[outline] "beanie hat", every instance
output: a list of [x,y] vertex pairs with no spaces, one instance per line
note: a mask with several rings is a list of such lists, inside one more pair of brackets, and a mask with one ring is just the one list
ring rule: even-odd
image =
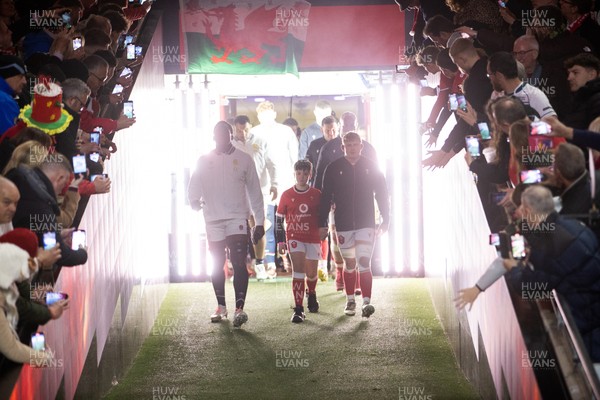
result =
[[27,71],[24,62],[18,57],[10,55],[0,55],[0,77],[6,79],[20,74],[25,75]]
[[0,289],[7,289],[22,276],[29,278],[30,273],[28,264],[29,256],[24,250],[10,243],[0,243],[0,262],[2,266],[0,269]]
[[33,258],[37,256],[38,248],[39,244],[37,235],[29,229],[21,228],[16,228],[13,230],[8,232],[0,237],[0,243],[10,243],[15,245],[26,251],[29,255],[29,257]]

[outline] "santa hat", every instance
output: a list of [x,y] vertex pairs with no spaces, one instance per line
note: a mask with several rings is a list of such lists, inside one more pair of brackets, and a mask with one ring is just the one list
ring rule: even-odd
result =
[[8,289],[11,285],[22,277],[29,278],[30,273],[28,264],[29,256],[26,251],[11,243],[0,243],[0,289]]
[[32,258],[36,257],[38,251],[39,243],[37,235],[29,229],[21,228],[15,228],[0,237],[0,243],[10,243],[15,245],[26,251],[29,255]]

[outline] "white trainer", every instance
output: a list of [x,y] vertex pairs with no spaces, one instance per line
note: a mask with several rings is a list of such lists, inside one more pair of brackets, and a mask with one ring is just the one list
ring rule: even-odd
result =
[[264,264],[256,264],[255,269],[256,275],[256,279],[259,281],[263,281],[267,279],[268,277]]
[[218,305],[217,309],[215,311],[211,316],[211,322],[216,323],[222,321],[222,320],[227,318],[228,314],[228,312],[226,306]]

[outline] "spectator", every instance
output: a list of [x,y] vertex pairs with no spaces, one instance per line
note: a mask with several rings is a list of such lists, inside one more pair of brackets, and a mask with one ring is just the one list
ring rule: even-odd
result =
[[491,55],[488,62],[488,75],[495,91],[504,92],[504,95],[518,98],[529,111],[534,111],[537,117],[544,117],[556,114],[545,94],[539,89],[522,81],[518,76],[517,62],[511,53],[505,52],[498,52]]
[[85,42],[84,49],[86,56],[90,56],[100,50],[106,50],[110,48],[111,42],[111,37],[101,30],[99,29],[88,29],[90,30],[85,30],[83,35]]
[[32,262],[27,252],[13,244],[0,244],[0,260],[2,264],[2,269],[0,269],[0,353],[10,360],[19,363],[30,363],[33,367],[39,362],[43,363],[51,360],[51,356],[44,351],[38,352],[33,352],[31,347],[25,345],[19,341],[16,331],[19,317],[16,305],[19,293],[15,283],[23,280],[29,278]]
[[292,130],[296,136],[297,140],[300,141],[300,139],[302,131],[299,126],[299,124],[297,120],[293,118],[288,118],[283,121],[283,125],[289,126]]
[[543,65],[538,61],[539,53],[539,45],[534,35],[523,35],[515,40],[513,47],[513,56],[524,66],[527,77],[524,81],[531,85],[539,88],[548,98],[552,107],[560,118],[565,116],[571,108],[572,97],[569,88],[566,71],[563,66],[554,62],[548,62]]
[[563,215],[580,214],[587,214],[592,207],[592,203],[590,183],[590,176],[587,171],[585,157],[583,151],[578,147],[572,144],[567,143],[563,143],[558,146],[555,155],[554,171],[555,181],[561,193],[560,195],[562,206],[559,212]]
[[446,3],[454,14],[454,23],[457,25],[470,25],[476,28],[486,28],[496,33],[506,32],[506,25],[502,19],[498,17],[498,6],[494,1],[466,0],[446,0]]
[[0,135],[15,124],[15,121],[19,113],[19,107],[17,102],[13,96],[20,94],[27,82],[26,77],[27,72],[24,64],[18,57],[7,55],[0,55]]
[[72,266],[84,264],[87,260],[87,252],[83,249],[73,250],[63,241],[62,234],[70,234],[70,231],[61,232],[63,228],[56,223],[56,217],[60,211],[57,200],[57,193],[61,193],[69,181],[72,171],[70,162],[60,152],[47,157],[39,167],[31,169],[25,166],[21,166],[8,172],[6,177],[15,183],[21,195],[13,221],[14,227],[36,228],[32,230],[40,236],[46,231],[56,231],[56,241],[60,246],[62,257],[54,266],[51,277],[39,278],[47,282],[51,282],[57,278],[63,266]]
[[305,159],[309,146],[312,141],[323,137],[321,123],[324,118],[332,115],[332,109],[330,104],[327,101],[321,100],[315,104],[314,110],[315,122],[308,126],[303,130],[300,138],[299,147],[298,159]]
[[[310,144],[306,154],[306,159],[310,161],[312,165],[316,165],[318,161],[319,155],[322,148],[326,143],[333,139],[337,137],[338,133],[338,124],[334,116],[327,116],[321,120],[322,137],[314,140]],[[311,175],[311,184],[313,179]]]
[[593,120],[600,115],[600,60],[592,54],[582,53],[565,61],[565,67],[568,71],[568,82],[571,90],[574,94],[573,103],[573,110],[563,119],[566,124],[575,128],[586,129]]
[[13,128],[0,138],[0,171],[3,171],[11,157],[13,152],[16,147],[25,142],[33,140],[41,144],[46,148],[50,148],[52,144],[52,140],[49,135],[39,129],[26,127],[22,121],[19,121],[15,127],[20,126],[14,137],[10,137],[9,134]]
[[590,42],[595,53],[599,55],[600,49],[600,27],[596,21],[592,19],[591,12],[593,8],[594,0],[571,0],[567,1],[559,1],[560,11],[565,18],[567,23],[567,30],[571,33],[581,37]]
[[422,34],[427,37],[438,47],[443,48],[447,48],[451,37],[455,36],[456,25],[450,20],[442,15],[436,15],[427,20]]

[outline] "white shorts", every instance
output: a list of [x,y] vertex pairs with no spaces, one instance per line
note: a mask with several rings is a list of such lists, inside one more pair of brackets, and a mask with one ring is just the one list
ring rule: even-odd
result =
[[328,220],[329,226],[333,228],[331,229],[335,229],[335,214],[334,210],[330,210]]
[[321,260],[321,243],[308,243],[295,240],[288,240],[288,251],[291,253],[300,252],[305,253],[306,259],[311,260]]
[[213,221],[206,224],[207,241],[212,242],[224,241],[227,237],[234,235],[247,235],[247,221],[243,219],[230,219],[228,220],[223,220]]
[[375,228],[363,228],[358,230],[350,231],[337,232],[338,241],[338,245],[341,253],[343,257],[348,258],[354,258],[355,254],[355,242],[360,241],[372,244],[374,243],[375,235]]

